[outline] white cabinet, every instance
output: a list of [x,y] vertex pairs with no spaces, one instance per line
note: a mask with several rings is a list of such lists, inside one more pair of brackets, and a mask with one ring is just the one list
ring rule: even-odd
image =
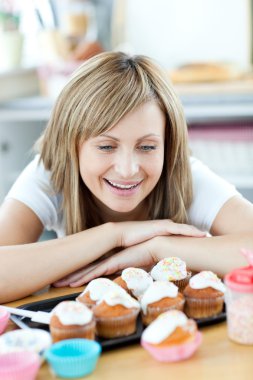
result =
[[33,97],[0,104],[0,203],[19,174],[31,159],[34,154],[33,147],[34,143],[43,131],[49,117],[51,105],[47,99]]
[[40,134],[44,126],[44,122],[39,122],[24,121],[20,122],[0,122],[0,202],[1,202],[14,181],[22,170],[31,159],[34,154],[32,148],[34,143]]

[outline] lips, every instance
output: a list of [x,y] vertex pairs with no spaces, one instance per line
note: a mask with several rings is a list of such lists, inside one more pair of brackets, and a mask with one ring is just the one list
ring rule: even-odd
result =
[[123,183],[119,181],[113,181],[106,179],[104,179],[108,184],[114,188],[121,190],[131,190],[137,187],[142,181],[134,182]]

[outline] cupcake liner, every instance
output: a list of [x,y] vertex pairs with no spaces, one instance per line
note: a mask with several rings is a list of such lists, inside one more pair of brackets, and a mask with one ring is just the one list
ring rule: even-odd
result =
[[187,271],[187,275],[184,279],[176,280],[171,280],[171,282],[175,284],[177,286],[179,291],[182,292],[183,292],[184,288],[187,286],[192,275],[192,272],[191,271]]
[[132,309],[130,313],[122,316],[112,317],[96,317],[96,324],[97,336],[105,338],[112,338],[126,336],[133,334],[136,330],[136,325],[137,317],[139,313],[139,309]]
[[185,296],[185,306],[184,311],[188,317],[195,318],[205,318],[217,315],[222,312],[224,301],[224,296],[220,296],[215,298],[199,298],[199,299]]
[[78,325],[73,325],[61,327],[57,327],[52,325],[50,325],[50,331],[53,342],[55,343],[59,341],[69,339],[76,338],[80,338],[94,340],[95,338],[95,325],[96,325],[94,320],[92,320],[89,324],[80,326]]
[[49,363],[53,371],[57,376],[67,378],[72,378],[81,377],[89,374],[94,371],[99,357],[101,353],[101,345],[97,342],[85,339],[69,339],[53,344],[45,353],[45,358]]
[[170,347],[162,346],[156,346],[141,340],[141,345],[150,353],[152,357],[161,362],[175,362],[187,359],[188,358],[193,355],[193,354],[197,349],[200,345],[202,341],[202,334],[199,332],[197,332],[193,340],[190,341],[183,344],[178,345],[174,345]]
[[39,356],[35,353],[30,351],[24,351],[20,352],[15,352],[3,354],[0,355],[0,380],[33,380],[35,379],[40,366],[41,361]]
[[0,307],[0,334],[3,333],[7,326],[9,319],[10,315],[9,312],[2,307]]
[[151,305],[148,305],[147,309],[147,313],[145,314],[142,312],[141,311],[142,322],[145,326],[149,325],[152,322],[161,314],[169,310],[178,310],[183,311],[185,301],[184,299],[180,299],[180,302],[176,303],[178,304],[171,305],[164,307],[155,307]]

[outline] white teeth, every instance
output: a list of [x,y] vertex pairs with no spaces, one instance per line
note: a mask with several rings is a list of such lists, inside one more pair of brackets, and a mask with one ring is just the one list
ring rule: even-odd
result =
[[107,180],[112,186],[123,189],[131,189],[136,187],[139,183],[138,183],[134,185],[125,185],[119,184],[112,182],[109,180]]

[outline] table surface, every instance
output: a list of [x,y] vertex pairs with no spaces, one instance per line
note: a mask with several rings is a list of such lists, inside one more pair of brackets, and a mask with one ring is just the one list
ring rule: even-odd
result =
[[[177,363],[161,363],[154,360],[138,343],[127,347],[119,348],[103,353],[98,362],[96,369],[88,378],[91,380],[123,380],[138,379],[153,380],[174,379],[179,380],[184,379],[191,380],[202,379],[207,380],[212,379],[222,379],[253,380],[253,346],[239,345],[229,340],[227,336],[226,323],[222,322],[208,327],[200,328],[203,335],[203,342],[196,353],[188,360]],[[78,292],[82,292],[83,288],[51,288],[48,292],[38,295],[31,296],[18,301],[7,304],[9,306],[16,307],[28,303]],[[48,365],[44,362],[35,380],[44,380],[57,379],[51,372]],[[10,330],[16,328],[11,321],[7,329]]]

